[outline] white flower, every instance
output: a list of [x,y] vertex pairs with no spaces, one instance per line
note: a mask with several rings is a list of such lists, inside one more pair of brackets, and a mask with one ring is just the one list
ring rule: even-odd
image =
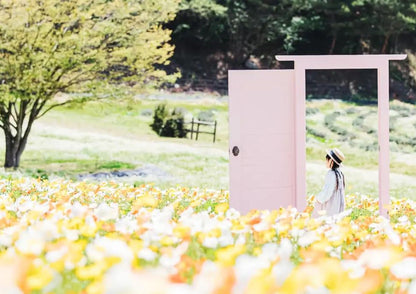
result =
[[404,215],[398,218],[399,223],[400,222],[403,223],[408,221],[408,217],[405,215]]
[[372,269],[380,269],[384,267],[390,259],[391,258],[391,254],[389,250],[385,249],[371,249],[363,252],[360,256],[358,260],[360,263]]
[[101,203],[98,207],[94,209],[94,213],[98,219],[105,221],[107,220],[116,219],[118,218],[119,212],[118,204],[116,203],[111,203],[110,207],[107,203],[103,202],[105,203]]
[[56,250],[52,250],[46,253],[45,257],[48,262],[51,263],[58,261],[68,252],[68,248],[65,246],[62,247]]
[[77,230],[73,230],[63,229],[63,233],[66,239],[71,240],[69,241],[74,241],[78,240],[79,236],[79,231]]
[[214,237],[208,237],[206,238],[205,238],[203,242],[203,246],[209,248],[216,248],[218,245],[218,239]]
[[69,215],[71,218],[76,217],[83,217],[86,212],[88,209],[88,208],[84,206],[77,201],[70,207],[70,211],[71,211]]
[[277,244],[275,243],[267,243],[263,245],[261,253],[259,257],[260,258],[261,258],[270,262],[274,261],[279,255],[279,248]]
[[240,212],[233,208],[231,208],[226,211],[226,217],[229,219],[235,219],[240,217]]
[[0,231],[0,245],[7,247],[9,247],[12,245],[13,241],[13,234],[17,231],[17,227],[8,227],[1,230]]
[[26,199],[22,198],[19,204],[16,200],[16,204],[18,211],[22,212],[26,212],[33,209],[36,204],[36,202],[34,201],[29,200],[31,199]]
[[219,245],[223,247],[230,245],[233,245],[234,243],[234,239],[231,234],[232,233],[230,233],[226,235],[222,235],[218,240]]
[[395,231],[392,228],[388,223],[384,229],[384,231],[387,236],[392,242],[395,245],[399,245],[401,241],[400,235]]
[[278,252],[281,259],[290,259],[293,249],[291,242],[286,238],[285,238],[281,240],[280,245]]
[[246,239],[244,235],[242,234],[240,234],[236,240],[235,243],[235,245],[244,245],[246,243]]
[[298,242],[299,246],[303,247],[307,247],[308,246],[314,242],[320,239],[316,233],[315,231],[308,231],[308,232],[299,238]]
[[237,257],[234,268],[235,270],[236,282],[233,288],[233,293],[243,293],[252,277],[256,274],[262,269],[269,267],[270,263],[265,260],[245,254],[244,254]]
[[341,260],[340,263],[344,270],[348,271],[349,275],[350,278],[355,279],[363,277],[365,273],[365,269],[359,261],[355,260]]
[[125,262],[130,263],[133,259],[133,253],[128,245],[124,241],[116,239],[112,239],[107,237],[98,237],[91,243],[87,245],[86,249],[87,257],[93,261],[97,261],[103,259],[103,258],[112,256],[119,257]]
[[263,231],[269,229],[269,225],[266,221],[262,220],[262,221],[254,225],[253,224],[253,229],[258,232]]
[[220,270],[219,266],[213,262],[208,260],[203,265],[199,274],[195,276],[193,284],[192,293],[205,294],[209,294],[213,293],[216,289],[218,281],[218,274]]
[[404,279],[412,279],[416,278],[416,258],[414,257],[406,257],[401,261],[393,265],[390,269],[391,273],[395,275],[397,278]]
[[147,261],[153,261],[157,256],[157,254],[155,252],[148,248],[142,248],[137,254],[138,257]]
[[43,250],[45,245],[45,241],[37,231],[30,229],[27,230],[21,233],[19,239],[16,241],[15,246],[18,250],[24,254],[28,254],[39,255],[41,254]]
[[137,231],[138,227],[136,220],[126,217],[123,218],[118,220],[115,225],[116,230],[124,234],[132,234],[136,229]]
[[130,265],[124,264],[117,264],[108,270],[105,275],[103,282],[105,294],[147,294],[166,293],[170,293],[168,290],[168,281],[166,272],[159,270],[155,270],[151,269],[138,272],[133,272]]
[[128,265],[124,264],[119,264],[114,266],[108,270],[104,277],[104,281],[105,292],[103,293],[110,294],[117,294],[121,293],[126,294],[132,294],[137,293],[137,289],[134,288],[140,285],[135,285],[135,278],[133,273],[131,269]]
[[159,260],[159,265],[166,269],[173,270],[176,264],[178,264],[180,261],[180,256],[176,255],[170,256],[162,255],[160,259]]
[[61,236],[58,232],[58,229],[56,223],[50,220],[45,220],[43,221],[38,223],[33,227],[37,234],[41,236],[45,241],[50,241],[58,238]]
[[295,266],[294,265],[289,259],[285,259],[287,260],[281,260],[280,262],[273,266],[272,271],[272,273],[275,278],[277,285],[281,286],[290,274]]

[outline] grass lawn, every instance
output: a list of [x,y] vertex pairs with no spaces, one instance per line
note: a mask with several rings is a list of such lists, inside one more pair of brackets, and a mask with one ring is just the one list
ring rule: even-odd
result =
[[[103,171],[126,170],[149,166],[156,167],[166,173],[167,177],[154,176],[130,178],[127,181],[138,184],[151,182],[162,188],[179,185],[194,187],[220,189],[228,189],[228,104],[225,98],[200,94],[190,95],[160,93],[157,98],[121,99],[87,103],[81,106],[65,107],[51,111],[46,116],[35,122],[26,150],[22,156],[20,173],[37,177],[64,177],[76,180],[77,176]],[[377,119],[377,106],[361,106],[339,101],[315,100],[307,102],[307,180],[308,194],[316,194],[322,186],[326,170],[324,163],[325,149],[329,147],[339,147],[346,155],[344,171],[347,181],[347,192],[376,195],[378,186]],[[416,198],[416,158],[413,154],[416,150],[416,126],[416,111],[414,105],[393,101],[391,105],[390,123],[391,133],[391,196]],[[160,97],[167,99],[168,108],[179,107],[185,110],[188,121],[203,111],[213,111],[218,122],[217,139],[213,144],[211,135],[201,134],[198,141],[187,139],[163,138],[156,135],[150,128],[154,108],[161,103]],[[4,143],[3,138],[0,142],[0,156],[4,156]]]
[[90,102],[81,106],[65,107],[49,112],[46,116],[35,123],[27,148],[22,157],[21,166],[21,173],[37,176],[62,176],[76,179],[77,175],[95,172],[138,168],[149,165],[157,166],[171,176],[166,180],[153,177],[129,179],[135,183],[152,182],[161,187],[180,185],[193,186],[204,188],[228,189],[228,104],[219,102],[219,98],[214,97],[183,100],[174,98],[167,102],[169,107],[179,107],[185,109],[187,118],[196,117],[202,111],[213,110],[218,123],[216,143],[212,143],[212,135],[200,134],[198,141],[187,139],[161,138],[150,129],[153,109],[162,101],[146,99]]

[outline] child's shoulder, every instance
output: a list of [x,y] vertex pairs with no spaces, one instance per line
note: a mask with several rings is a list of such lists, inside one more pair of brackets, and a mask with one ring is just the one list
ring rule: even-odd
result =
[[331,169],[330,168],[327,172],[327,177],[334,177],[335,179],[336,175],[336,174],[335,170]]

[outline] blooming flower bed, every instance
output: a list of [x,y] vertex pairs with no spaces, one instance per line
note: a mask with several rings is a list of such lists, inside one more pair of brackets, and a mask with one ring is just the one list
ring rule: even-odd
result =
[[416,293],[416,249],[415,202],[405,199],[393,200],[390,209],[390,220],[378,215],[377,200],[369,197],[356,195],[347,196],[348,211],[336,217],[310,218],[311,205],[302,214],[291,208],[268,211],[252,211],[245,216],[229,208],[227,192],[177,187],[163,191],[151,186],[134,187],[113,183],[91,184],[83,182],[75,183],[61,180],[45,181],[22,178],[15,180],[0,180],[0,293],[255,293]]

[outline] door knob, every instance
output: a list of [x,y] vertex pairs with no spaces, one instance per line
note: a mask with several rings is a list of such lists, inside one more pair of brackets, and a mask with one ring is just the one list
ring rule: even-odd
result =
[[232,152],[234,156],[238,156],[240,150],[239,150],[238,146],[234,146],[232,149]]

